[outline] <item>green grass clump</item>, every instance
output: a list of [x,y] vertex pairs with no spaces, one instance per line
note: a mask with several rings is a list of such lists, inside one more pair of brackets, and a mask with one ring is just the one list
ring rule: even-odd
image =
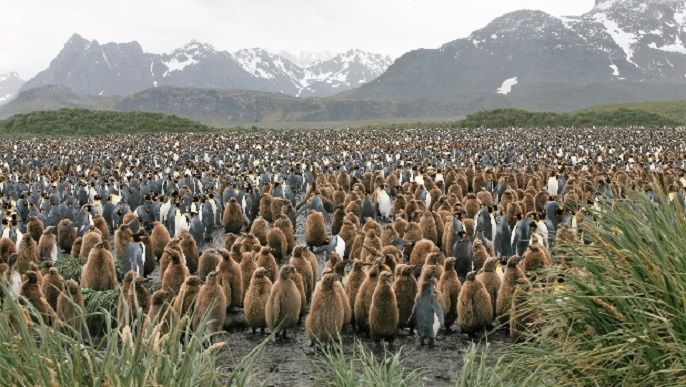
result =
[[579,271],[571,270],[567,273],[564,289],[553,292],[541,292],[532,294],[531,303],[542,316],[536,330],[531,336],[531,342],[515,347],[511,354],[513,369],[527,372],[511,372],[509,376],[517,381],[523,374],[534,375],[534,385],[625,385],[670,386],[686,384],[686,248],[686,218],[682,207],[661,196],[662,204],[656,205],[639,192],[628,193],[627,200],[603,204],[601,210],[592,212],[599,224],[584,226],[594,239],[592,245],[573,245],[565,247],[565,254]]
[[388,386],[399,387],[420,385],[422,379],[427,373],[427,369],[421,368],[409,370],[402,365],[401,350],[394,353],[386,353],[379,360],[376,355],[365,348],[361,342],[357,343],[353,352],[350,356],[345,355],[342,343],[340,341],[329,347],[321,346],[321,357],[313,361],[318,371],[320,385],[331,386]]

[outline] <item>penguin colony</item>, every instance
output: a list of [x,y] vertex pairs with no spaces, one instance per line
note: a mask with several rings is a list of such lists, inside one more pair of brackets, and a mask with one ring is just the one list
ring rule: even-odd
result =
[[[440,342],[440,335],[456,333],[475,335],[492,328],[506,329],[515,341],[524,341],[543,317],[525,307],[530,292],[554,291],[565,270],[576,270],[571,262],[558,255],[556,246],[563,243],[592,243],[584,228],[596,221],[588,210],[599,202],[622,199],[626,188],[640,191],[659,204],[657,191],[670,192],[670,200],[684,201],[686,158],[683,129],[625,129],[608,139],[606,129],[560,129],[555,136],[524,130],[436,130],[429,136],[422,130],[335,131],[109,137],[100,139],[7,141],[0,144],[0,277],[12,296],[23,297],[37,309],[46,325],[60,320],[80,331],[79,309],[84,310],[80,289],[120,290],[117,318],[122,326],[142,318],[163,324],[163,331],[185,314],[191,317],[191,328],[221,333],[229,313],[243,314],[246,332],[276,332],[285,337],[301,324],[312,343],[329,342],[349,331],[391,344],[398,335],[416,334],[419,344]],[[64,279],[52,264],[68,254],[82,262],[81,283]],[[158,269],[162,289],[151,294],[149,276]],[[118,285],[114,262],[120,259],[127,275]]]

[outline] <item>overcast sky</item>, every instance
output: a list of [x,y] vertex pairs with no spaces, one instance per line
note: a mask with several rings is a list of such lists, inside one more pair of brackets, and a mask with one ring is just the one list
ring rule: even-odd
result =
[[243,48],[260,47],[276,52],[283,50],[296,54],[302,51],[329,51],[339,52],[354,48],[390,55],[395,58],[408,51],[419,48],[435,48],[454,39],[465,37],[502,14],[519,9],[539,9],[555,15],[579,15],[593,8],[594,0],[305,0],[207,0],[193,1],[171,0],[123,0],[111,1],[89,0],[0,0],[0,74],[16,70],[23,79],[28,79],[47,67],[73,33],[77,33],[89,40],[96,39],[99,43],[138,41],[146,52],[160,53],[169,52],[193,39],[213,45],[216,49],[233,51]]

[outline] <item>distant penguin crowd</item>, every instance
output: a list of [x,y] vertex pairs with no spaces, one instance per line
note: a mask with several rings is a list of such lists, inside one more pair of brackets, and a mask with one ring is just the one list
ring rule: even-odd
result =
[[[623,200],[628,190],[640,191],[658,205],[666,205],[664,198],[684,205],[686,145],[684,129],[447,129],[274,131],[257,133],[122,135],[88,138],[6,140],[0,143],[0,277],[3,297],[17,297],[34,306],[45,324],[61,323],[83,331],[78,310],[85,311],[81,289],[119,291],[116,318],[120,326],[155,321],[163,332],[188,315],[192,330],[210,334],[224,330],[230,313],[242,314],[246,332],[275,333],[282,338],[298,332],[301,324],[312,344],[329,342],[348,332],[392,344],[397,335],[415,334],[419,343],[432,345],[440,334],[460,333],[474,335],[494,327],[507,329],[514,341],[524,340],[539,316],[520,310],[532,292],[551,291],[564,284],[565,274],[578,269],[558,251],[561,244],[593,243],[588,227],[597,221],[592,211],[606,201]],[[64,259],[78,260],[82,268],[79,282],[63,278],[55,264]],[[116,261],[121,261],[123,275],[117,276]],[[152,277],[161,288],[151,293]]]

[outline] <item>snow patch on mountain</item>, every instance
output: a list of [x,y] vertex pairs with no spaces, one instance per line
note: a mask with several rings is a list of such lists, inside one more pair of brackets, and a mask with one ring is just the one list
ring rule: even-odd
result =
[[507,79],[502,83],[501,87],[497,89],[497,93],[501,94],[506,95],[510,93],[512,89],[512,87],[518,83],[518,79],[516,76],[512,78]]
[[638,38],[635,34],[623,30],[616,21],[610,19],[606,13],[598,13],[594,15],[594,20],[604,25],[605,31],[611,36],[614,41],[625,53],[627,61],[635,65],[632,59],[633,59],[634,51],[632,47],[638,40]]

